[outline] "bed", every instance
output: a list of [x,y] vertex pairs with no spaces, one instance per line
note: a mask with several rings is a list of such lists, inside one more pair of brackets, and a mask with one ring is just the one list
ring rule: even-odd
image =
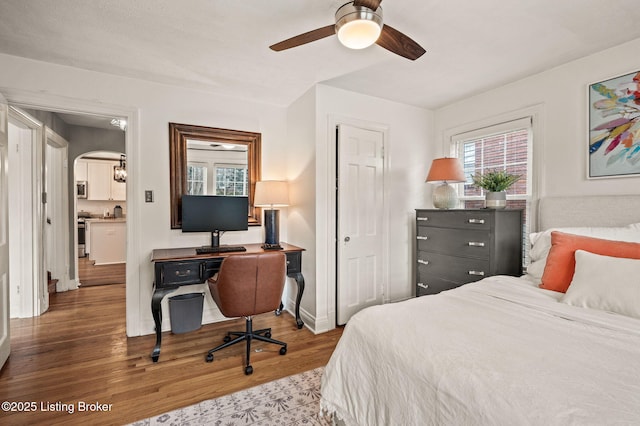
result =
[[[345,425],[621,425],[640,424],[640,234],[640,196],[630,196],[546,198],[539,203],[538,224],[542,232],[532,233],[531,266],[523,277],[495,276],[435,295],[367,308],[350,319],[322,377],[321,410]],[[569,269],[573,271],[564,290],[542,288]]]

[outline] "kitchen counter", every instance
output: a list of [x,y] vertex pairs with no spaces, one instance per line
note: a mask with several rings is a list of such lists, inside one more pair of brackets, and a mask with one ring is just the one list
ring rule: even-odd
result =
[[89,249],[89,259],[93,261],[95,265],[101,265],[121,263],[126,262],[126,218],[85,218],[87,245]]
[[123,217],[119,218],[115,218],[111,217],[113,218],[86,218],[84,223],[89,222],[95,223],[102,222],[108,223],[121,222],[126,222],[126,218]]

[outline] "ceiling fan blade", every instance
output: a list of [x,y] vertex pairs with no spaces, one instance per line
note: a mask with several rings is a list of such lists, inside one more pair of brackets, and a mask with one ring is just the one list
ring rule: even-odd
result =
[[353,3],[354,6],[363,6],[375,11],[376,10],[377,10],[382,0],[354,0]]
[[306,44],[335,34],[335,25],[333,24],[320,28],[292,37],[271,46],[269,48],[275,51],[280,51]]
[[386,24],[384,24],[381,35],[376,42],[378,45],[392,52],[411,60],[415,60],[422,56],[426,51],[420,45],[410,38],[402,33]]

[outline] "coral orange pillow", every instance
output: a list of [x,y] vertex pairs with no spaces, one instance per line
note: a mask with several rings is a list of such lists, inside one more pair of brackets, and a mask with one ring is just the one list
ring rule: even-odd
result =
[[566,292],[573,278],[575,267],[575,251],[579,249],[599,255],[622,258],[640,259],[640,243],[635,243],[601,239],[570,234],[555,231],[551,233],[551,239],[552,245],[548,255],[540,287],[546,289],[564,293]]

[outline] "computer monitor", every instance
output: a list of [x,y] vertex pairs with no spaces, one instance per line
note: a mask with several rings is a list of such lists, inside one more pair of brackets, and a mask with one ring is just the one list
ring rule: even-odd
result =
[[211,232],[211,247],[219,247],[219,241],[220,233],[226,231],[239,231],[248,229],[248,197],[234,196],[188,195],[182,196],[182,232]]

